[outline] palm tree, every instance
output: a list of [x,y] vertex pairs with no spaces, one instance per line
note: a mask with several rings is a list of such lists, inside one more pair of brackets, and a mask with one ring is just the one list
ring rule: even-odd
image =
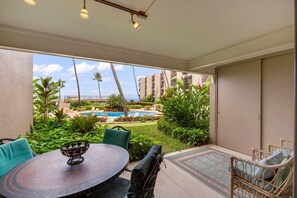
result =
[[61,96],[61,89],[65,87],[65,81],[62,81],[60,78],[57,82],[57,84],[59,91],[58,106],[57,104],[58,108],[59,108]]
[[167,84],[167,87],[166,86],[166,84],[165,86],[165,88],[168,88],[169,87],[170,87],[167,75],[165,70],[162,70],[163,76],[165,78],[165,82],[167,83],[164,83]]
[[140,102],[140,97],[139,90],[137,84],[137,82],[135,74],[134,66],[132,66],[133,73],[135,84],[136,92],[139,100]]
[[102,77],[100,73],[101,72],[96,72],[95,74],[94,72],[94,76],[93,80],[96,80],[98,84],[99,98],[101,98],[101,94],[99,81],[100,82],[102,82]]
[[74,69],[77,85],[78,93],[78,102],[79,108],[81,106],[80,95],[80,90],[78,77],[76,67],[75,59],[73,58],[72,57]]
[[123,92],[121,86],[117,77],[117,76],[113,63],[110,63],[111,69],[116,83],[119,91],[120,97],[121,95],[121,100],[123,108],[123,109],[125,116],[128,116],[128,113],[125,100]]

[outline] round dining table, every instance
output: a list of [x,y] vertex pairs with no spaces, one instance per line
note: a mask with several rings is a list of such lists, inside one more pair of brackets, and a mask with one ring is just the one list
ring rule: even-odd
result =
[[67,163],[68,158],[61,154],[60,150],[56,150],[51,152],[40,155],[29,160],[16,167],[3,176],[0,180],[0,194],[5,197],[22,198],[32,198],[75,197],[84,197],[90,194],[95,190],[101,188],[114,180],[123,172],[129,161],[129,155],[126,150],[118,146],[106,144],[91,144],[87,152],[83,154],[84,162],[75,166],[69,166]]

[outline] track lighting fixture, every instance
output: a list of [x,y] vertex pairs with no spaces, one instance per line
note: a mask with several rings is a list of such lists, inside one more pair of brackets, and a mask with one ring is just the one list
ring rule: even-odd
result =
[[25,3],[32,6],[36,5],[36,4],[35,0],[24,0]]
[[131,21],[133,25],[134,29],[139,29],[140,28],[140,24],[134,21],[132,12],[131,14]]
[[84,4],[83,8],[82,8],[80,13],[80,17],[84,19],[88,19],[89,17],[88,12],[86,8],[86,0],[84,0]]
[[[138,22],[134,21],[133,16],[135,15],[140,18],[145,19],[147,18],[147,14],[146,14],[153,4],[154,4],[155,0],[152,3],[146,11],[139,10],[139,11],[134,10],[123,6],[109,1],[107,0],[93,0],[95,1],[106,5],[123,11],[127,12],[131,14],[131,21],[134,28],[134,29],[138,29],[140,28],[140,24]],[[89,17],[88,12],[86,8],[86,0],[84,0],[83,3],[83,7],[80,12],[80,17],[84,19],[88,19]],[[32,6],[36,5],[36,0],[24,0],[25,3]]]

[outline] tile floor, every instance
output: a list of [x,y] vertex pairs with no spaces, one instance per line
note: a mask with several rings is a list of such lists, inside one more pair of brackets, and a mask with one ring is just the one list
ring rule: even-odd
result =
[[[158,198],[221,198],[222,196],[215,191],[204,184],[172,163],[165,159],[165,161],[167,168],[165,168],[164,164],[161,164],[161,171],[159,172],[155,189],[155,197]],[[246,159],[250,159],[250,156],[245,155],[231,150],[220,147],[216,145],[206,145],[206,146],[228,154],[237,156]],[[172,153],[166,154],[165,157],[175,155],[184,152],[201,148],[200,146],[195,148],[189,149]],[[130,173],[124,172],[122,176],[128,178],[130,177]],[[133,163],[128,166],[132,169],[137,163]]]

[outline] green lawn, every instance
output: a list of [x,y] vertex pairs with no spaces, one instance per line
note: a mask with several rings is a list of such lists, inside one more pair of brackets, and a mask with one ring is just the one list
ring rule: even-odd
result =
[[164,153],[168,153],[193,147],[193,146],[185,144],[176,139],[174,139],[168,136],[163,133],[158,131],[157,126],[157,122],[148,122],[146,123],[137,123],[117,124],[108,124],[108,127],[112,127],[118,125],[122,126],[127,129],[131,130],[132,134],[133,133],[143,134],[155,139],[156,140],[163,146],[163,151]]

